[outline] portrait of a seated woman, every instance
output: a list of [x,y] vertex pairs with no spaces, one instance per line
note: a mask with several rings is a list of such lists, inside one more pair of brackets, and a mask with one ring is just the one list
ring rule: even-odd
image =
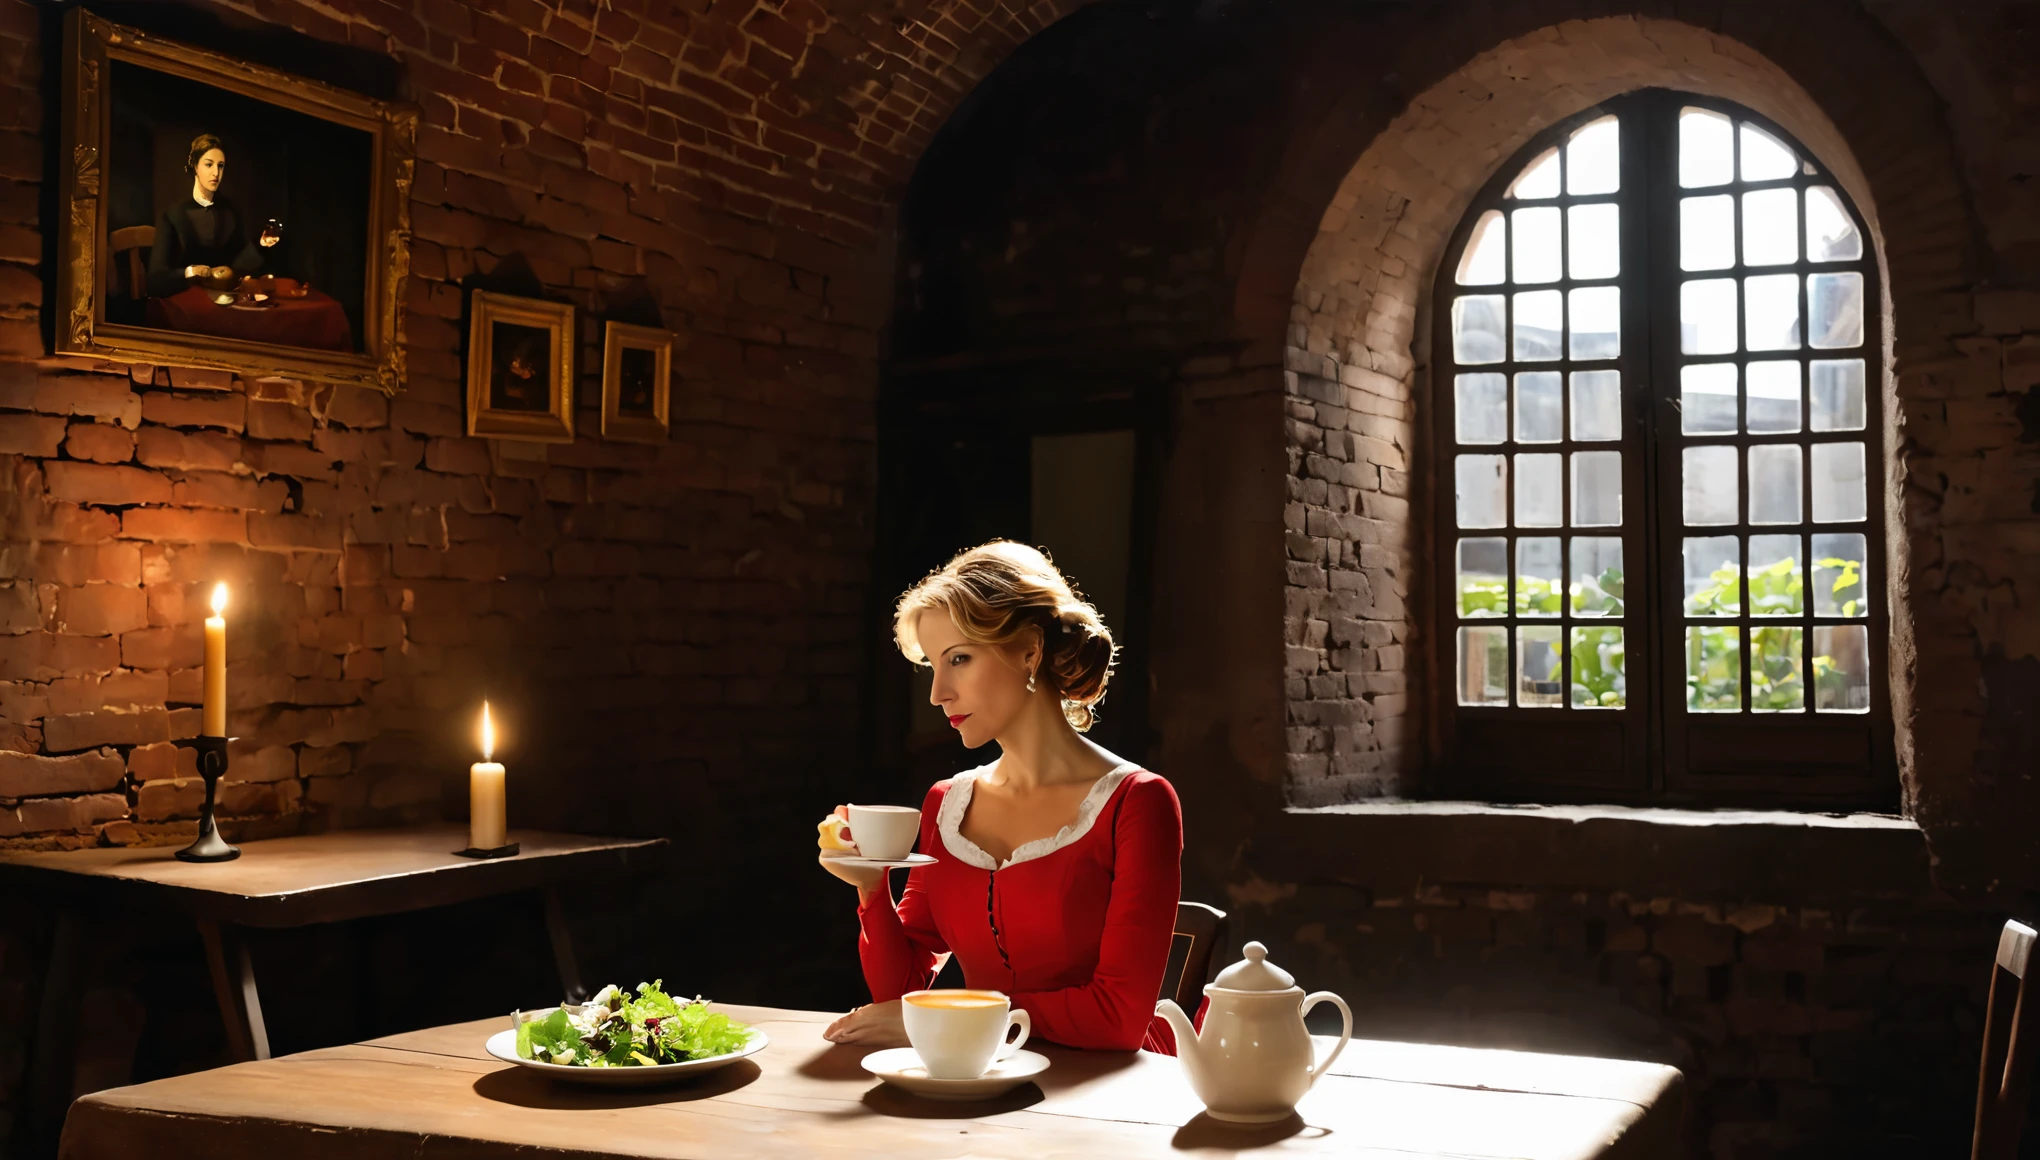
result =
[[193,180],[189,197],[159,214],[147,270],[147,293],[154,298],[171,297],[197,282],[225,283],[230,278],[257,273],[264,267],[264,246],[273,244],[273,238],[266,234],[259,244],[250,238],[243,213],[221,190],[228,160],[223,141],[213,134],[203,134],[192,141],[184,168]]

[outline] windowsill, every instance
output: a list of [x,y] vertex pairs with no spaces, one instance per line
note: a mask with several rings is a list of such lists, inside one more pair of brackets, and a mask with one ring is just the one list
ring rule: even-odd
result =
[[1911,820],[1886,814],[1567,805],[1520,806],[1466,801],[1383,800],[1341,805],[1286,808],[1250,858],[1258,875],[1278,881],[1336,880],[1393,892],[1440,884],[1619,892],[1630,897],[1821,906],[1934,893],[1926,836]]

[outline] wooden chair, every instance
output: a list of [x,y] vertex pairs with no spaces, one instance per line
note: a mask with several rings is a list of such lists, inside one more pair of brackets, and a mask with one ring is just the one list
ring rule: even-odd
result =
[[147,225],[128,227],[112,231],[109,236],[109,259],[106,263],[108,295],[120,293],[119,276],[119,259],[125,254],[128,273],[128,295],[137,300],[146,298],[146,254],[153,246],[155,227]]
[[1989,989],[1972,1160],[2009,1160],[2017,1154],[2031,1089],[2033,1054],[2040,1045],[2040,1002],[2029,1008],[2025,1002],[2029,967],[2036,938],[2035,929],[2016,921],[2008,921],[2001,934]]
[[1228,931],[1228,920],[1225,912],[1201,903],[1180,901],[1178,907],[1168,964],[1158,998],[1171,998],[1187,1014],[1194,1017],[1202,996],[1202,989],[1210,979],[1216,949],[1225,942]]

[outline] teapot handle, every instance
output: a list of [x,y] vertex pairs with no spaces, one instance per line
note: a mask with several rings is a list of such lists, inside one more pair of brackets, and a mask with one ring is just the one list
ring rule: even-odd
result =
[[1309,1072],[1312,1087],[1339,1056],[1350,1039],[1352,1028],[1352,1013],[1344,1000],[1332,992],[1324,991],[1310,994],[1303,1001],[1300,1014],[1306,1016],[1312,1008],[1322,1002],[1332,1002],[1342,1014],[1342,1029],[1340,1040],[1331,1053],[1312,1067]]

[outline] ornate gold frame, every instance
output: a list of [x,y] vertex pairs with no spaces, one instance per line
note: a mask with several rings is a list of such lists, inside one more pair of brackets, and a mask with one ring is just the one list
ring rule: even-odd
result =
[[[415,163],[416,111],[104,21],[78,8],[66,16],[59,198],[65,210],[59,225],[55,354],[364,385],[395,394],[405,377],[402,289],[410,258],[409,198]],[[375,154],[366,263],[363,353],[352,354],[106,323],[101,267],[107,208],[101,193],[103,147],[108,131],[109,104],[104,91],[108,61],[125,61],[210,85],[372,134]]]
[[[570,444],[574,439],[574,305],[477,290],[471,293],[466,375],[467,433],[471,436]],[[549,412],[539,413],[489,408],[489,383],[493,375],[493,347],[490,330],[497,321],[551,330],[553,386]]]
[[[605,439],[656,444],[667,442],[669,434],[671,367],[675,336],[671,331],[613,321],[605,323],[605,340],[601,395],[601,434]],[[620,380],[621,356],[625,349],[653,350],[657,356],[652,418],[620,412]]]

